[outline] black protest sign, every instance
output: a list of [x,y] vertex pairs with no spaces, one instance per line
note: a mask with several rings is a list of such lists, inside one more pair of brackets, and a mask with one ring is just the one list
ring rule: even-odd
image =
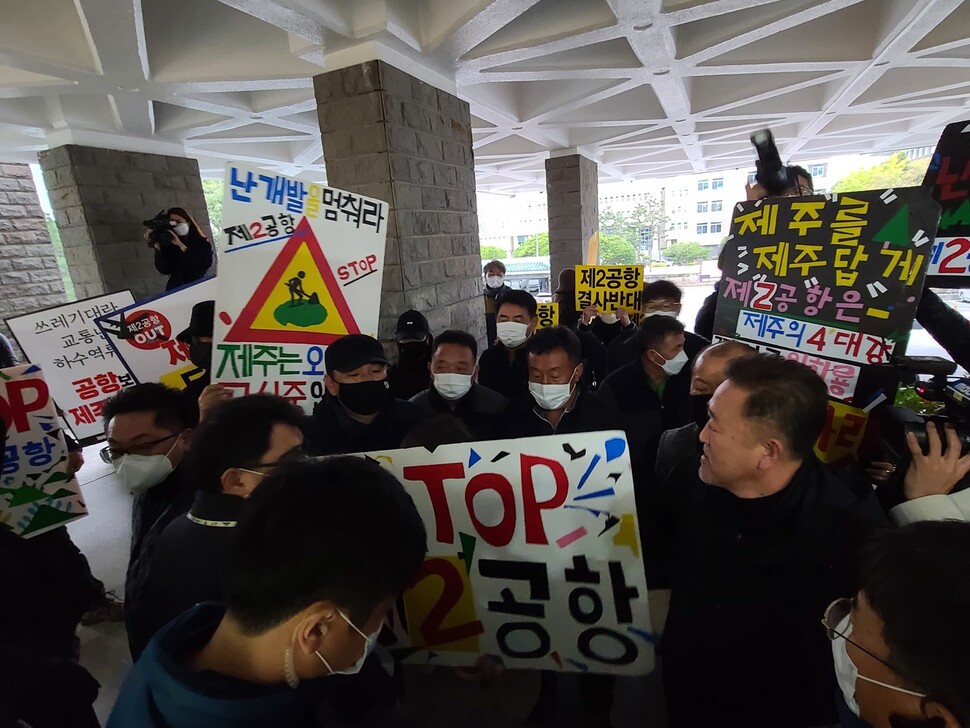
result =
[[945,128],[928,168],[923,184],[932,188],[933,197],[941,204],[942,212],[939,227],[929,264],[927,285],[942,287],[970,287],[970,119],[950,124]]

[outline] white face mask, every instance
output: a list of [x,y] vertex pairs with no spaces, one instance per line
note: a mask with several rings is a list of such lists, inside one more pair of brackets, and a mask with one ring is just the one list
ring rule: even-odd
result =
[[509,348],[515,348],[523,344],[529,338],[528,331],[528,325],[512,321],[497,322],[497,335],[501,343]]
[[600,315],[600,319],[604,324],[611,325],[617,323],[618,319],[615,313],[605,314]]
[[666,316],[674,318],[677,318],[678,313],[674,311],[669,311],[663,310],[661,311],[655,311],[647,312],[643,314],[644,318],[660,315],[661,316]]
[[529,390],[541,409],[549,411],[557,410],[565,406],[573,392],[574,386],[572,382],[565,384],[544,384],[529,382]]
[[433,385],[435,389],[441,397],[449,401],[455,401],[460,399],[466,395],[470,390],[472,386],[472,375],[449,373],[433,373]]
[[504,276],[498,275],[487,275],[486,278],[486,284],[488,288],[495,289],[501,288],[504,284]]
[[337,612],[344,621],[365,640],[364,651],[358,660],[352,665],[344,670],[334,671],[328,661],[321,655],[319,651],[315,651],[316,655],[327,668],[331,675],[350,675],[359,673],[368,657],[373,651],[376,646],[381,627],[371,635],[366,635],[355,625],[339,610]]
[[177,439],[166,454],[143,455],[133,454],[125,454],[115,462],[115,472],[131,493],[136,494],[145,492],[165,480],[173,471],[174,467],[168,457],[178,443]]
[[175,233],[179,236],[183,237],[189,234],[189,227],[188,223],[183,222],[178,224],[174,227]]
[[683,350],[671,359],[665,361],[662,367],[663,371],[669,376],[674,376],[678,374],[689,360],[689,356]]

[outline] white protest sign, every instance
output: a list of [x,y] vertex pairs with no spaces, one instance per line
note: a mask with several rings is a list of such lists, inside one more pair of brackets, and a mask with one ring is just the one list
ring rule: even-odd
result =
[[177,335],[188,327],[193,306],[203,301],[215,299],[216,284],[214,277],[170,291],[154,298],[118,310],[95,321],[97,325],[116,352],[120,360],[137,382],[159,382],[176,389],[184,389],[189,382],[205,373],[190,361],[188,344],[177,340]]
[[227,169],[223,216],[225,238],[219,246],[220,266],[216,287],[216,310],[213,349],[212,381],[219,382],[241,394],[264,392],[284,396],[308,411],[323,396],[324,352],[329,344],[348,333],[377,334],[388,210],[386,203],[242,165],[230,164]]
[[58,306],[7,319],[7,323],[30,362],[39,366],[48,373],[50,390],[56,404],[64,411],[69,425],[80,440],[102,437],[101,409],[105,400],[135,382],[116,356],[113,348],[94,323],[97,318],[133,304],[134,299],[130,291],[126,290]]
[[67,447],[47,383],[40,368],[33,363],[0,370],[0,417],[6,425],[6,438],[0,474],[0,526],[26,538],[40,534],[86,515],[86,510],[77,480],[67,475]]
[[449,665],[473,664],[482,653],[500,657],[506,667],[634,675],[645,674],[654,668],[654,650],[628,447],[623,432],[617,431],[440,446],[432,453],[423,448],[366,453],[404,483],[427,527],[428,555],[414,585],[403,595],[404,613],[393,625],[398,642],[392,649],[408,662]]

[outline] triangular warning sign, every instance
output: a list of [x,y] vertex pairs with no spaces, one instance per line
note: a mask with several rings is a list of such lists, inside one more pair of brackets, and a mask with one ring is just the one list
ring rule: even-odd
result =
[[306,218],[300,224],[280,252],[225,337],[225,341],[307,344],[330,344],[345,335],[361,333],[318,241]]
[[906,247],[910,244],[909,222],[909,206],[904,204],[894,215],[880,230],[873,235],[873,241],[887,243],[891,245],[902,247]]

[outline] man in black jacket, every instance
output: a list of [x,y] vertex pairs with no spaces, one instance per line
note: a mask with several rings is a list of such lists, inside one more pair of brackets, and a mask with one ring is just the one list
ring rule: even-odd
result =
[[340,338],[325,350],[326,375],[324,380],[326,392],[322,400],[314,409],[307,433],[305,449],[310,455],[332,455],[398,448],[407,432],[425,417],[420,408],[408,401],[395,399],[387,380],[388,362],[380,342],[367,335],[349,335]]
[[511,406],[506,430],[509,437],[522,437],[589,432],[618,429],[618,414],[613,407],[588,389],[582,382],[584,365],[581,356],[581,345],[576,333],[562,325],[539,330],[532,338],[527,346],[529,382],[529,394],[519,398]]
[[479,383],[513,400],[528,392],[528,370],[526,352],[526,345],[538,326],[536,299],[527,291],[511,290],[501,298],[497,310],[497,331],[498,343],[482,353],[479,362]]
[[128,632],[134,660],[138,657],[155,633],[171,620],[198,603],[206,601],[222,601],[221,577],[224,559],[234,527],[250,494],[278,465],[301,458],[306,415],[288,400],[268,394],[256,394],[232,400],[217,408],[193,436],[193,449],[186,461],[187,481],[197,488],[192,506],[188,513],[167,525],[157,538],[151,555],[147,577],[139,595],[137,611],[129,615]]
[[463,331],[448,330],[440,334],[434,341],[431,365],[432,386],[413,397],[410,401],[420,407],[427,415],[452,414],[463,422],[476,440],[495,439],[504,436],[502,425],[509,401],[502,395],[477,383],[477,342],[473,336]]
[[[843,482],[815,459],[812,448],[827,419],[827,391],[824,382],[806,366],[769,355],[756,354],[734,359],[709,405],[710,420],[700,435],[703,451],[698,479],[681,485],[694,489],[691,497],[678,502],[684,513],[674,514],[682,525],[675,537],[672,596],[663,639],[665,689],[671,727],[805,728],[835,722],[833,695],[836,689],[828,640],[818,626],[819,615],[834,598],[852,592],[854,547],[887,522],[870,489]],[[703,700],[698,700],[698,686],[703,685]]]

